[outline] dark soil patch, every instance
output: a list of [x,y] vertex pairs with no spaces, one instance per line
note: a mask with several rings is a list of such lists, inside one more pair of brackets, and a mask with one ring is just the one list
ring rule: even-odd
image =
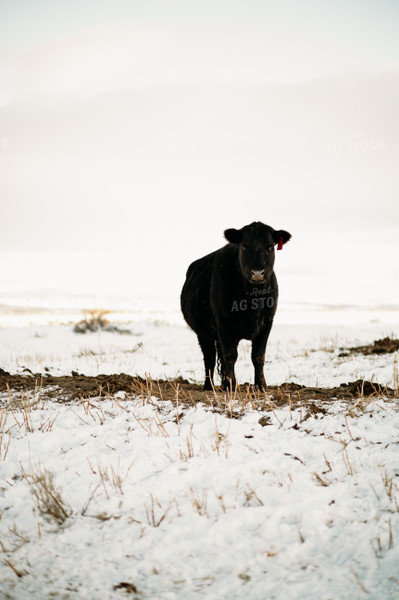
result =
[[339,355],[339,357],[346,357],[354,354],[373,355],[386,354],[395,352],[399,350],[399,340],[387,337],[376,341],[372,344],[362,346],[347,348],[341,348],[342,351]]
[[[0,393],[5,393],[10,389],[13,400],[28,394],[31,401],[39,396],[41,400],[51,399],[62,403],[78,401],[94,397],[105,398],[112,396],[121,391],[133,396],[154,397],[187,406],[202,402],[224,410],[226,405],[233,406],[235,412],[250,406],[262,410],[269,410],[274,407],[306,405],[313,411],[322,412],[320,403],[341,400],[365,399],[374,397],[395,398],[395,390],[367,381],[359,380],[342,384],[338,387],[328,388],[308,387],[289,382],[276,386],[268,386],[266,391],[261,392],[249,384],[240,385],[231,393],[218,388],[211,392],[202,390],[202,385],[192,383],[182,378],[170,380],[154,380],[122,374],[88,376],[77,374],[57,377],[49,375],[33,374],[29,372],[25,375],[12,375],[0,369]],[[317,401],[317,406],[311,403]]]

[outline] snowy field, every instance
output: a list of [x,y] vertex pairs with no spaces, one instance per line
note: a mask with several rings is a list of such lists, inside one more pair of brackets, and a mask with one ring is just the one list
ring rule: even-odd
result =
[[[265,412],[226,395],[223,410],[216,411],[204,403],[189,405],[148,396],[143,398],[128,392],[65,403],[49,400],[38,388],[35,394],[3,390],[0,397],[0,598],[13,600],[85,598],[95,600],[125,598],[178,600],[205,599],[315,599],[319,600],[388,599],[399,597],[399,395],[351,398],[327,402],[316,413],[305,406],[275,406],[271,400]],[[125,332],[99,331],[83,334],[74,333],[72,324],[82,318],[78,305],[28,310],[22,300],[20,310],[2,310],[0,318],[0,369],[31,378],[33,374],[70,375],[72,371],[87,375],[121,373],[171,379],[179,377],[201,385],[203,378],[202,357],[194,334],[184,324],[176,305],[146,303],[129,310],[123,306],[106,318]],[[313,310],[281,306],[270,339],[264,373],[269,386],[290,381],[312,387],[331,387],[362,378],[398,390],[397,354],[339,356],[343,348],[367,344],[386,336],[399,338],[399,315],[397,311]],[[253,376],[248,342],[240,343],[237,373],[239,382],[251,382]],[[230,418],[233,409],[241,418]]]

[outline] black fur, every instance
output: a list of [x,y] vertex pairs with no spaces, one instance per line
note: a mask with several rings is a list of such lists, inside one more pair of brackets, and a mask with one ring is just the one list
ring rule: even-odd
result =
[[237,358],[237,346],[241,339],[252,340],[252,349],[251,356],[255,373],[255,385],[263,389],[266,385],[263,370],[266,346],[277,306],[278,296],[277,281],[273,270],[275,255],[274,247],[282,239],[283,245],[291,238],[291,234],[283,230],[276,230],[260,222],[254,222],[238,230],[229,228],[223,233],[229,243],[215,252],[197,260],[189,266],[181,295],[181,306],[184,317],[189,326],[195,331],[204,356],[205,370],[205,380],[204,389],[211,389],[213,385],[213,376],[217,355],[223,387],[227,388],[236,386],[234,368]]

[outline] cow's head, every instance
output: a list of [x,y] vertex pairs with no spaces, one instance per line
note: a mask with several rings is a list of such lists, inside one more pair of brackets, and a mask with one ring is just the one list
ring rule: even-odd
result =
[[240,265],[243,276],[251,283],[262,283],[268,281],[273,271],[275,256],[275,245],[280,243],[285,244],[291,238],[291,234],[283,230],[275,230],[271,227],[259,222],[254,222],[239,229],[229,229],[225,230],[224,235],[228,242],[237,246]]

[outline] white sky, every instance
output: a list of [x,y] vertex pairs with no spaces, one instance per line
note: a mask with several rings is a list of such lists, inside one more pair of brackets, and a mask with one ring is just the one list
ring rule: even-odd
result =
[[[309,270],[309,248],[317,247],[318,260],[329,269],[336,260],[333,249],[338,240],[346,268],[370,277],[370,264],[376,269],[385,255],[384,243],[397,249],[399,226],[398,178],[399,140],[399,3],[395,1],[234,1],[76,1],[0,1],[0,152],[1,252],[114,253],[104,264],[115,273],[131,272],[135,288],[151,286],[156,271],[159,284],[174,294],[189,262],[223,244],[222,230],[257,220],[292,231],[291,262],[284,265],[287,271]],[[398,272],[393,266],[387,277],[397,282]],[[93,267],[97,279],[104,275]]]

